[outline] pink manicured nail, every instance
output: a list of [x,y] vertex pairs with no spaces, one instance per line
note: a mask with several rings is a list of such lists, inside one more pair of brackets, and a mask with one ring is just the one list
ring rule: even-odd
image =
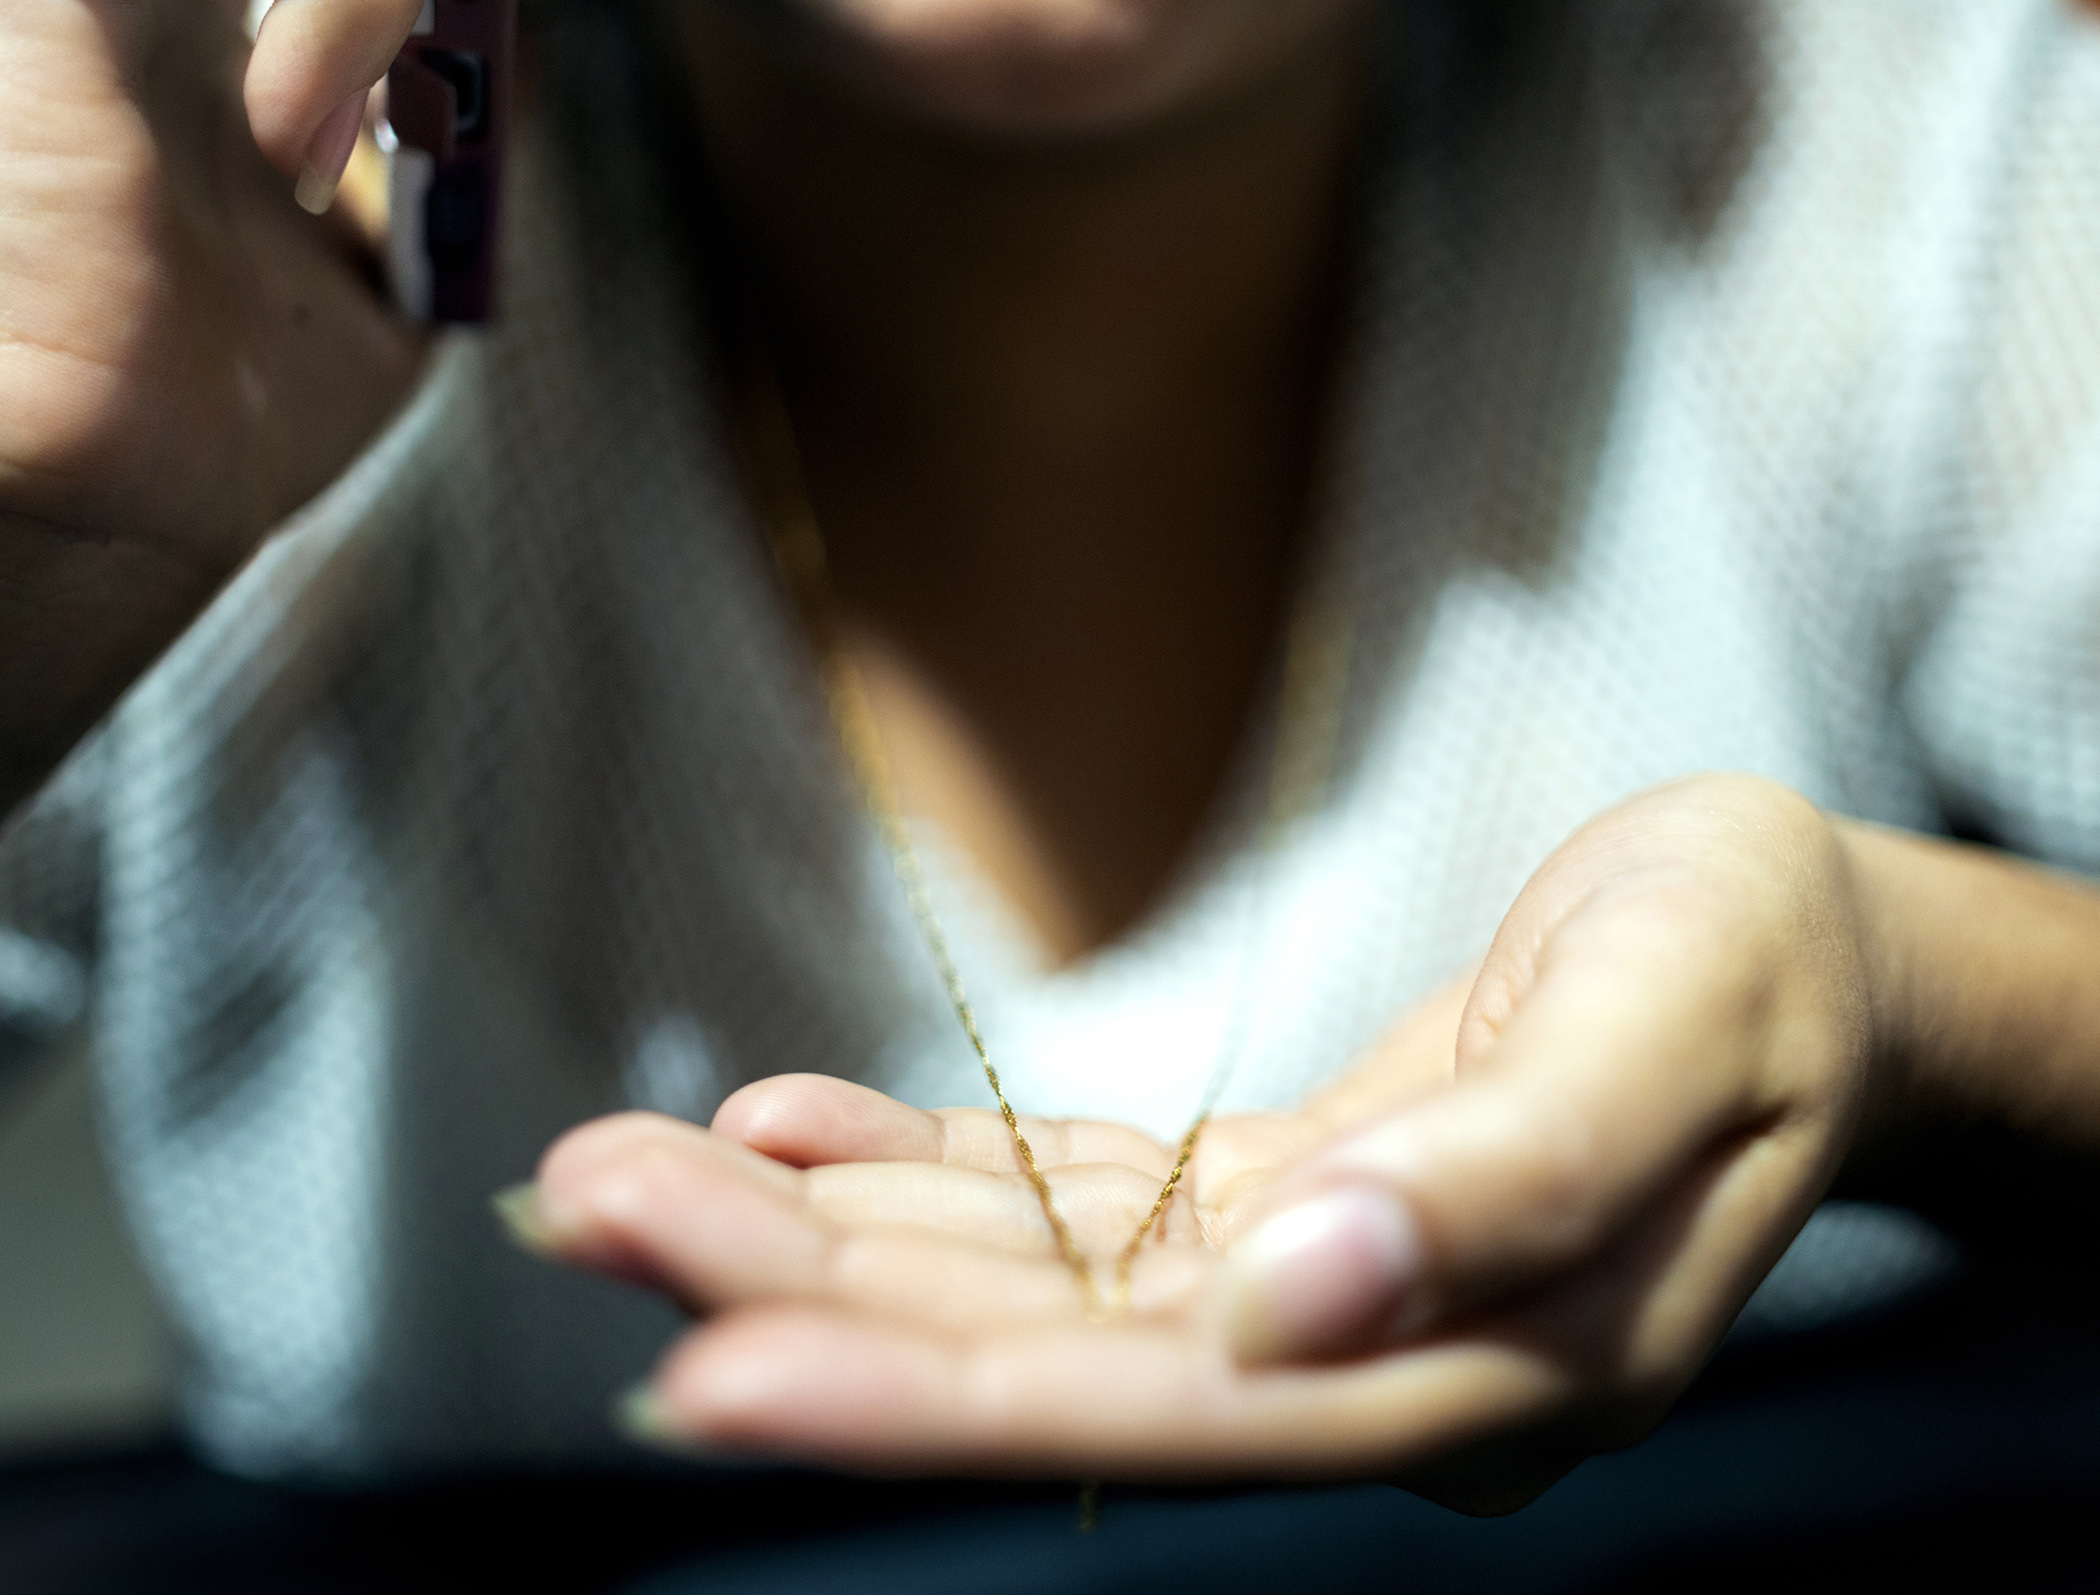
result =
[[1228,1334],[1241,1361],[1269,1362],[1349,1348],[1400,1313],[1423,1268],[1424,1251],[1418,1227],[1401,1201],[1387,1190],[1368,1184],[1349,1184],[1319,1194],[1265,1221],[1232,1251],[1225,1287]]
[[369,88],[353,94],[328,115],[310,141],[295,191],[295,199],[301,208],[315,215],[325,215],[332,206],[361,132]]

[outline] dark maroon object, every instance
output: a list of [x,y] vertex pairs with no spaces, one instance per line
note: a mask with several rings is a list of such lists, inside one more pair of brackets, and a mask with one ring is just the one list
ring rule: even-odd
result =
[[413,213],[393,218],[403,248],[418,254],[427,269],[428,303],[412,306],[439,322],[482,322],[493,313],[497,280],[504,182],[514,108],[518,0],[434,0],[388,74],[388,120],[402,150],[424,150],[436,163],[427,186],[413,192],[395,185],[397,208],[406,201]]

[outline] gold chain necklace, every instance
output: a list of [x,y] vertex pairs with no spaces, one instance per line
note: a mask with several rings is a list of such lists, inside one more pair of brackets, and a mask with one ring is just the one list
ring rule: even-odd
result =
[[[1181,1186],[1244,1045],[1254,960],[1253,909],[1264,894],[1260,879],[1250,897],[1249,949],[1221,1053],[1196,1115],[1180,1141],[1174,1163],[1148,1210],[1116,1257],[1111,1290],[1104,1295],[1093,1265],[1078,1244],[1007,1096],[935,909],[924,870],[910,836],[864,681],[847,650],[825,544],[805,483],[798,444],[776,375],[757,361],[744,384],[741,437],[748,477],[756,487],[775,562],[812,640],[831,720],[953,1013],[976,1056],[1062,1261],[1075,1280],[1088,1320],[1102,1324],[1128,1313],[1134,1264]],[[1283,833],[1329,783],[1353,641],[1345,611],[1306,600],[1297,605],[1290,621],[1260,855],[1264,877]],[[1082,1488],[1081,1525],[1091,1529],[1098,1515],[1098,1485]]]

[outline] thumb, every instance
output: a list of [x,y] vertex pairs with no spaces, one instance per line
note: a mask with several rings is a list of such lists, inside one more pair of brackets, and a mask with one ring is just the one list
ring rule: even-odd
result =
[[1397,1342],[1462,1309],[1542,1281],[1582,1262],[1701,1161],[1714,1142],[1751,1112],[1748,1044],[1717,1018],[1743,1000],[1726,960],[1658,924],[1628,916],[1620,925],[1594,928],[1580,954],[1553,960],[1495,1039],[1493,1066],[1463,1075],[1448,1092],[1347,1135],[1280,1181],[1264,1219],[1230,1249],[1220,1285],[1226,1333],[1241,1361],[1278,1362],[1337,1355]]

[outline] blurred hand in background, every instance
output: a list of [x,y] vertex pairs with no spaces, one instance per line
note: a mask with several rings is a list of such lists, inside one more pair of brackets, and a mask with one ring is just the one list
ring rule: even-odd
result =
[[325,210],[355,140],[364,101],[418,16],[421,0],[281,0],[264,23],[251,57],[242,0],[0,0],[0,595],[0,813],[26,793],[199,610],[269,530],[339,473],[407,393],[420,363],[421,335],[384,307],[364,253],[348,230],[299,208]]

